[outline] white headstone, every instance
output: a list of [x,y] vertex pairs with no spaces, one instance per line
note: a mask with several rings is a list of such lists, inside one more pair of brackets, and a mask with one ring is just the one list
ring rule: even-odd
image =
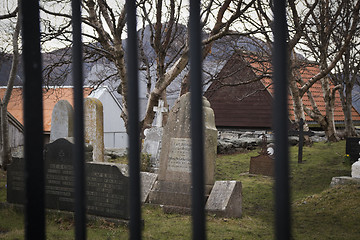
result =
[[69,102],[66,100],[59,100],[55,105],[52,114],[51,123],[50,142],[54,142],[56,140],[60,138],[64,138],[73,137],[73,109]]
[[159,168],[160,155],[161,149],[161,143],[163,132],[163,128],[161,127],[153,127],[149,129],[148,129],[144,132],[145,136],[142,152],[150,155],[150,164],[151,170],[157,173]]
[[356,162],[352,164],[351,171],[352,169],[351,173],[351,176],[354,178],[360,178],[360,161],[356,161]]

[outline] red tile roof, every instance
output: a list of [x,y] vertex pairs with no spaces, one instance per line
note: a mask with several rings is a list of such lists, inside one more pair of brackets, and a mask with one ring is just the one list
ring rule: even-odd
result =
[[[73,106],[73,87],[60,87],[62,88],[57,88],[43,89],[43,116],[44,132],[50,132],[51,128],[51,119],[52,111],[56,103],[60,100],[67,100]],[[23,109],[22,92],[22,88],[14,88],[12,92],[11,98],[8,107],[8,111],[22,124],[24,124],[23,119]],[[84,97],[86,97],[90,94],[91,90],[90,88],[84,88]],[[0,96],[2,99],[4,95],[7,88],[0,88]]]
[[[325,105],[321,83],[322,82],[318,81],[311,86],[310,91],[319,110],[325,117]],[[345,120],[339,93],[337,90],[336,97],[334,107],[334,118],[335,122],[342,122]],[[303,68],[300,72],[302,78],[305,83],[312,77],[319,73],[319,69],[314,65],[312,66],[308,66]],[[289,94],[289,101],[288,103],[289,117],[293,122],[295,119],[293,102],[291,94]],[[304,106],[308,107],[308,108],[312,109],[311,103],[307,94],[305,93],[302,99]],[[352,117],[353,121],[360,121],[360,114],[356,111],[354,107],[352,109]],[[272,78],[265,78],[261,80],[266,87],[272,84]],[[315,121],[311,117],[305,114],[307,122]],[[268,88],[269,92],[273,95],[275,89],[271,86]],[[335,86],[330,83],[330,87],[332,88]],[[300,86],[299,82],[298,84],[299,88]]]

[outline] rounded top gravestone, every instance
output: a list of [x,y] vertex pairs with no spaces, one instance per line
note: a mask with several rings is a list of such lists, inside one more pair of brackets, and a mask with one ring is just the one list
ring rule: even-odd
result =
[[51,123],[50,142],[54,142],[56,140],[60,138],[64,138],[73,137],[73,109],[70,103],[66,100],[59,100],[55,105],[53,110],[51,119]]

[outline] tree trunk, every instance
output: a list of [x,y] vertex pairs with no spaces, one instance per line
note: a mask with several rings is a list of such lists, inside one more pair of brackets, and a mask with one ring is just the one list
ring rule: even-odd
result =
[[6,170],[8,165],[11,163],[12,158],[11,154],[11,150],[9,142],[10,142],[9,135],[8,124],[7,111],[7,107],[3,105],[1,107],[1,126],[2,132],[1,130],[3,142],[2,143],[2,147],[1,151],[3,160],[3,169]]
[[347,137],[355,136],[357,135],[355,129],[352,119],[352,93],[353,85],[352,83],[348,83],[346,84],[345,95],[345,103],[346,103],[345,107],[343,107],[345,119],[345,133]]
[[1,152],[2,158],[2,166],[5,171],[8,164],[10,164],[12,160],[9,135],[8,127],[7,108],[8,103],[9,103],[16,75],[18,67],[19,52],[18,45],[18,41],[20,30],[20,19],[18,16],[13,36],[12,42],[13,46],[13,55],[12,64],[7,85],[7,88],[3,99],[0,103],[1,109],[0,108],[1,114],[1,124],[0,129],[1,127],[2,148]]
[[325,134],[328,140],[329,141],[334,142],[339,141],[339,139],[336,133],[336,131],[334,119],[334,111],[335,93],[335,89],[333,90],[333,94],[331,94],[331,91],[328,78],[325,78],[321,80],[321,82],[325,105],[326,117],[325,115],[326,123],[325,129]]

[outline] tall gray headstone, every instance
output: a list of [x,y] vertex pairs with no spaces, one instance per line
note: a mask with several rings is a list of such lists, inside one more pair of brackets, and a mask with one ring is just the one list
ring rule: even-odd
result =
[[93,160],[96,162],[104,162],[104,135],[103,112],[103,107],[101,101],[95,98],[85,98],[84,106],[85,118],[85,142],[93,146]]
[[50,142],[52,142],[60,138],[64,138],[73,137],[73,108],[70,103],[66,100],[61,100],[56,103],[52,112],[51,123]]
[[[150,203],[187,208],[191,208],[191,155],[190,120],[190,94],[189,93],[180,97],[176,102],[169,115],[167,124],[164,128],[160,158],[160,166],[158,180],[155,184],[153,189],[150,193],[149,198]],[[205,134],[205,144],[204,148],[205,154],[204,164],[205,188],[205,194],[209,194],[214,182],[214,177],[215,161],[217,145],[217,130],[215,126],[214,114],[209,102],[203,97],[203,102]]]

